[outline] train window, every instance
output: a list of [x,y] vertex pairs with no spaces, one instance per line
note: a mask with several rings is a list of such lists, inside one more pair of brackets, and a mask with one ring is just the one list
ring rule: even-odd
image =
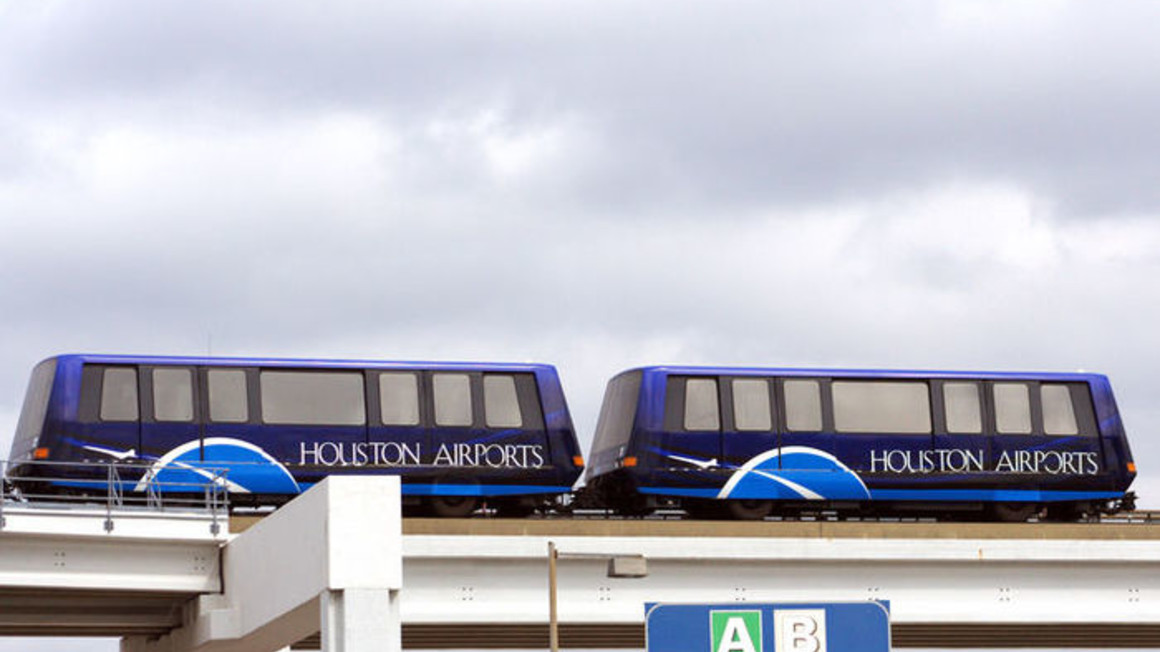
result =
[[734,379],[731,384],[732,389],[734,416],[734,421],[738,431],[768,431],[772,429],[772,414],[768,381],[763,379]]
[[523,424],[516,389],[515,380],[512,376],[502,375],[488,375],[483,377],[483,385],[485,409],[485,420],[488,428],[520,428]]
[[838,432],[859,433],[894,433],[909,434],[930,433],[932,428],[928,385],[922,382],[891,382],[837,381],[832,384],[834,408],[835,427]]
[[12,452],[12,459],[16,459],[24,454],[31,455],[41,435],[48,408],[57,366],[57,359],[49,359],[38,364],[33,371],[24,400],[17,425]]
[[465,374],[440,373],[433,376],[434,403],[436,424],[440,426],[471,426],[473,419],[471,399],[470,378]]
[[1031,414],[1028,385],[1021,383],[996,383],[993,387],[993,395],[995,406],[997,432],[1001,434],[1032,434]]
[[804,432],[816,432],[821,431],[823,426],[821,406],[820,385],[817,380],[786,380],[783,387],[785,396],[787,429],[791,431]]
[[598,419],[592,449],[593,455],[628,444],[633,428],[642,379],[642,373],[638,371],[617,375],[607,386]]
[[719,407],[717,391],[717,383],[716,379],[696,378],[690,378],[686,380],[685,395],[684,429],[688,431],[697,431],[718,430],[720,426]]
[[239,370],[212,369],[207,372],[208,399],[210,420],[214,422],[227,423],[245,423],[249,418],[246,380],[245,371]]
[[417,426],[420,422],[419,407],[418,380],[417,375],[413,373],[384,373],[379,376],[379,388],[381,411],[381,420],[383,425]]
[[943,394],[947,428],[947,432],[951,434],[982,434],[982,421],[978,388],[977,384],[966,382],[948,382],[943,384]]
[[1075,435],[1080,434],[1068,386],[1059,384],[1043,384],[1040,388],[1044,422],[1044,432],[1048,435]]
[[100,410],[100,418],[104,421],[135,421],[139,418],[138,405],[137,374],[135,369],[124,367],[111,367],[104,370],[103,377]]
[[260,375],[262,417],[265,423],[278,424],[323,425],[344,426],[362,425],[366,423],[363,376],[358,372],[329,372],[263,371]]
[[193,387],[191,370],[184,368],[157,368],[152,370],[153,400],[154,420],[161,422],[189,422],[193,420]]

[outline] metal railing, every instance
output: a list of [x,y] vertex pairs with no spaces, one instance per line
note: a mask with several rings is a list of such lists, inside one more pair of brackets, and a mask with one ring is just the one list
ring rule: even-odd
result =
[[[105,516],[104,528],[108,533],[114,529],[114,513],[137,512],[183,512],[208,514],[212,517],[211,531],[216,535],[220,530],[220,523],[228,518],[229,502],[227,468],[185,463],[167,466],[162,474],[150,462],[67,462],[38,460],[0,461],[0,531],[6,526],[5,510],[18,506],[51,509],[103,509]],[[173,479],[174,471],[179,472],[181,479]]]

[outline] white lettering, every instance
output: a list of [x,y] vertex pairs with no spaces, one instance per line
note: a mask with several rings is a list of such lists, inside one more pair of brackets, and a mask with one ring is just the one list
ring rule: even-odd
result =
[[[423,449],[421,443],[387,442],[349,442],[313,441],[299,443],[299,465],[315,465],[341,467],[384,466],[390,467],[407,466],[420,466],[424,464]],[[425,463],[433,466],[529,469],[542,467],[546,464],[541,445],[532,444],[489,444],[445,443],[438,446],[433,457]]]
[[826,638],[825,611],[821,609],[797,609],[793,610],[774,610],[776,652],[826,652]]
[[727,619],[722,635],[721,640],[716,652],[756,652],[756,649],[743,619],[739,617],[732,617]]
[[[869,451],[869,462],[870,472],[885,472],[899,474],[967,473],[987,471],[983,449],[942,449],[930,450],[874,449]],[[1018,450],[1000,452],[992,470],[1001,473],[1015,473],[1061,475],[1094,475],[1099,473],[1098,453],[1088,451],[1065,451]]]

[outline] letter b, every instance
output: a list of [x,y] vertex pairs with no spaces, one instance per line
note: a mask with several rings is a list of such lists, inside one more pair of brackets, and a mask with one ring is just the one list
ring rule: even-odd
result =
[[792,610],[774,610],[776,652],[827,652],[826,642],[825,609],[794,609]]

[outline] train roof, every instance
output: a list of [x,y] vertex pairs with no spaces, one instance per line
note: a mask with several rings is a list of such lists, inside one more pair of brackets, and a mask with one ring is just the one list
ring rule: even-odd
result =
[[632,368],[620,373],[644,372],[648,374],[745,376],[825,377],[830,378],[863,378],[868,377],[910,379],[937,379],[946,378],[992,380],[1010,379],[1073,382],[1107,381],[1107,377],[1102,374],[1083,372],[1033,372],[987,371],[922,370],[823,368],[672,365],[657,365]]
[[459,371],[495,371],[526,372],[556,370],[553,365],[538,363],[423,361],[297,358],[251,357],[182,356],[129,355],[119,354],[62,354],[49,359],[95,364],[180,365],[211,366],[312,368],[375,369],[413,369]]

